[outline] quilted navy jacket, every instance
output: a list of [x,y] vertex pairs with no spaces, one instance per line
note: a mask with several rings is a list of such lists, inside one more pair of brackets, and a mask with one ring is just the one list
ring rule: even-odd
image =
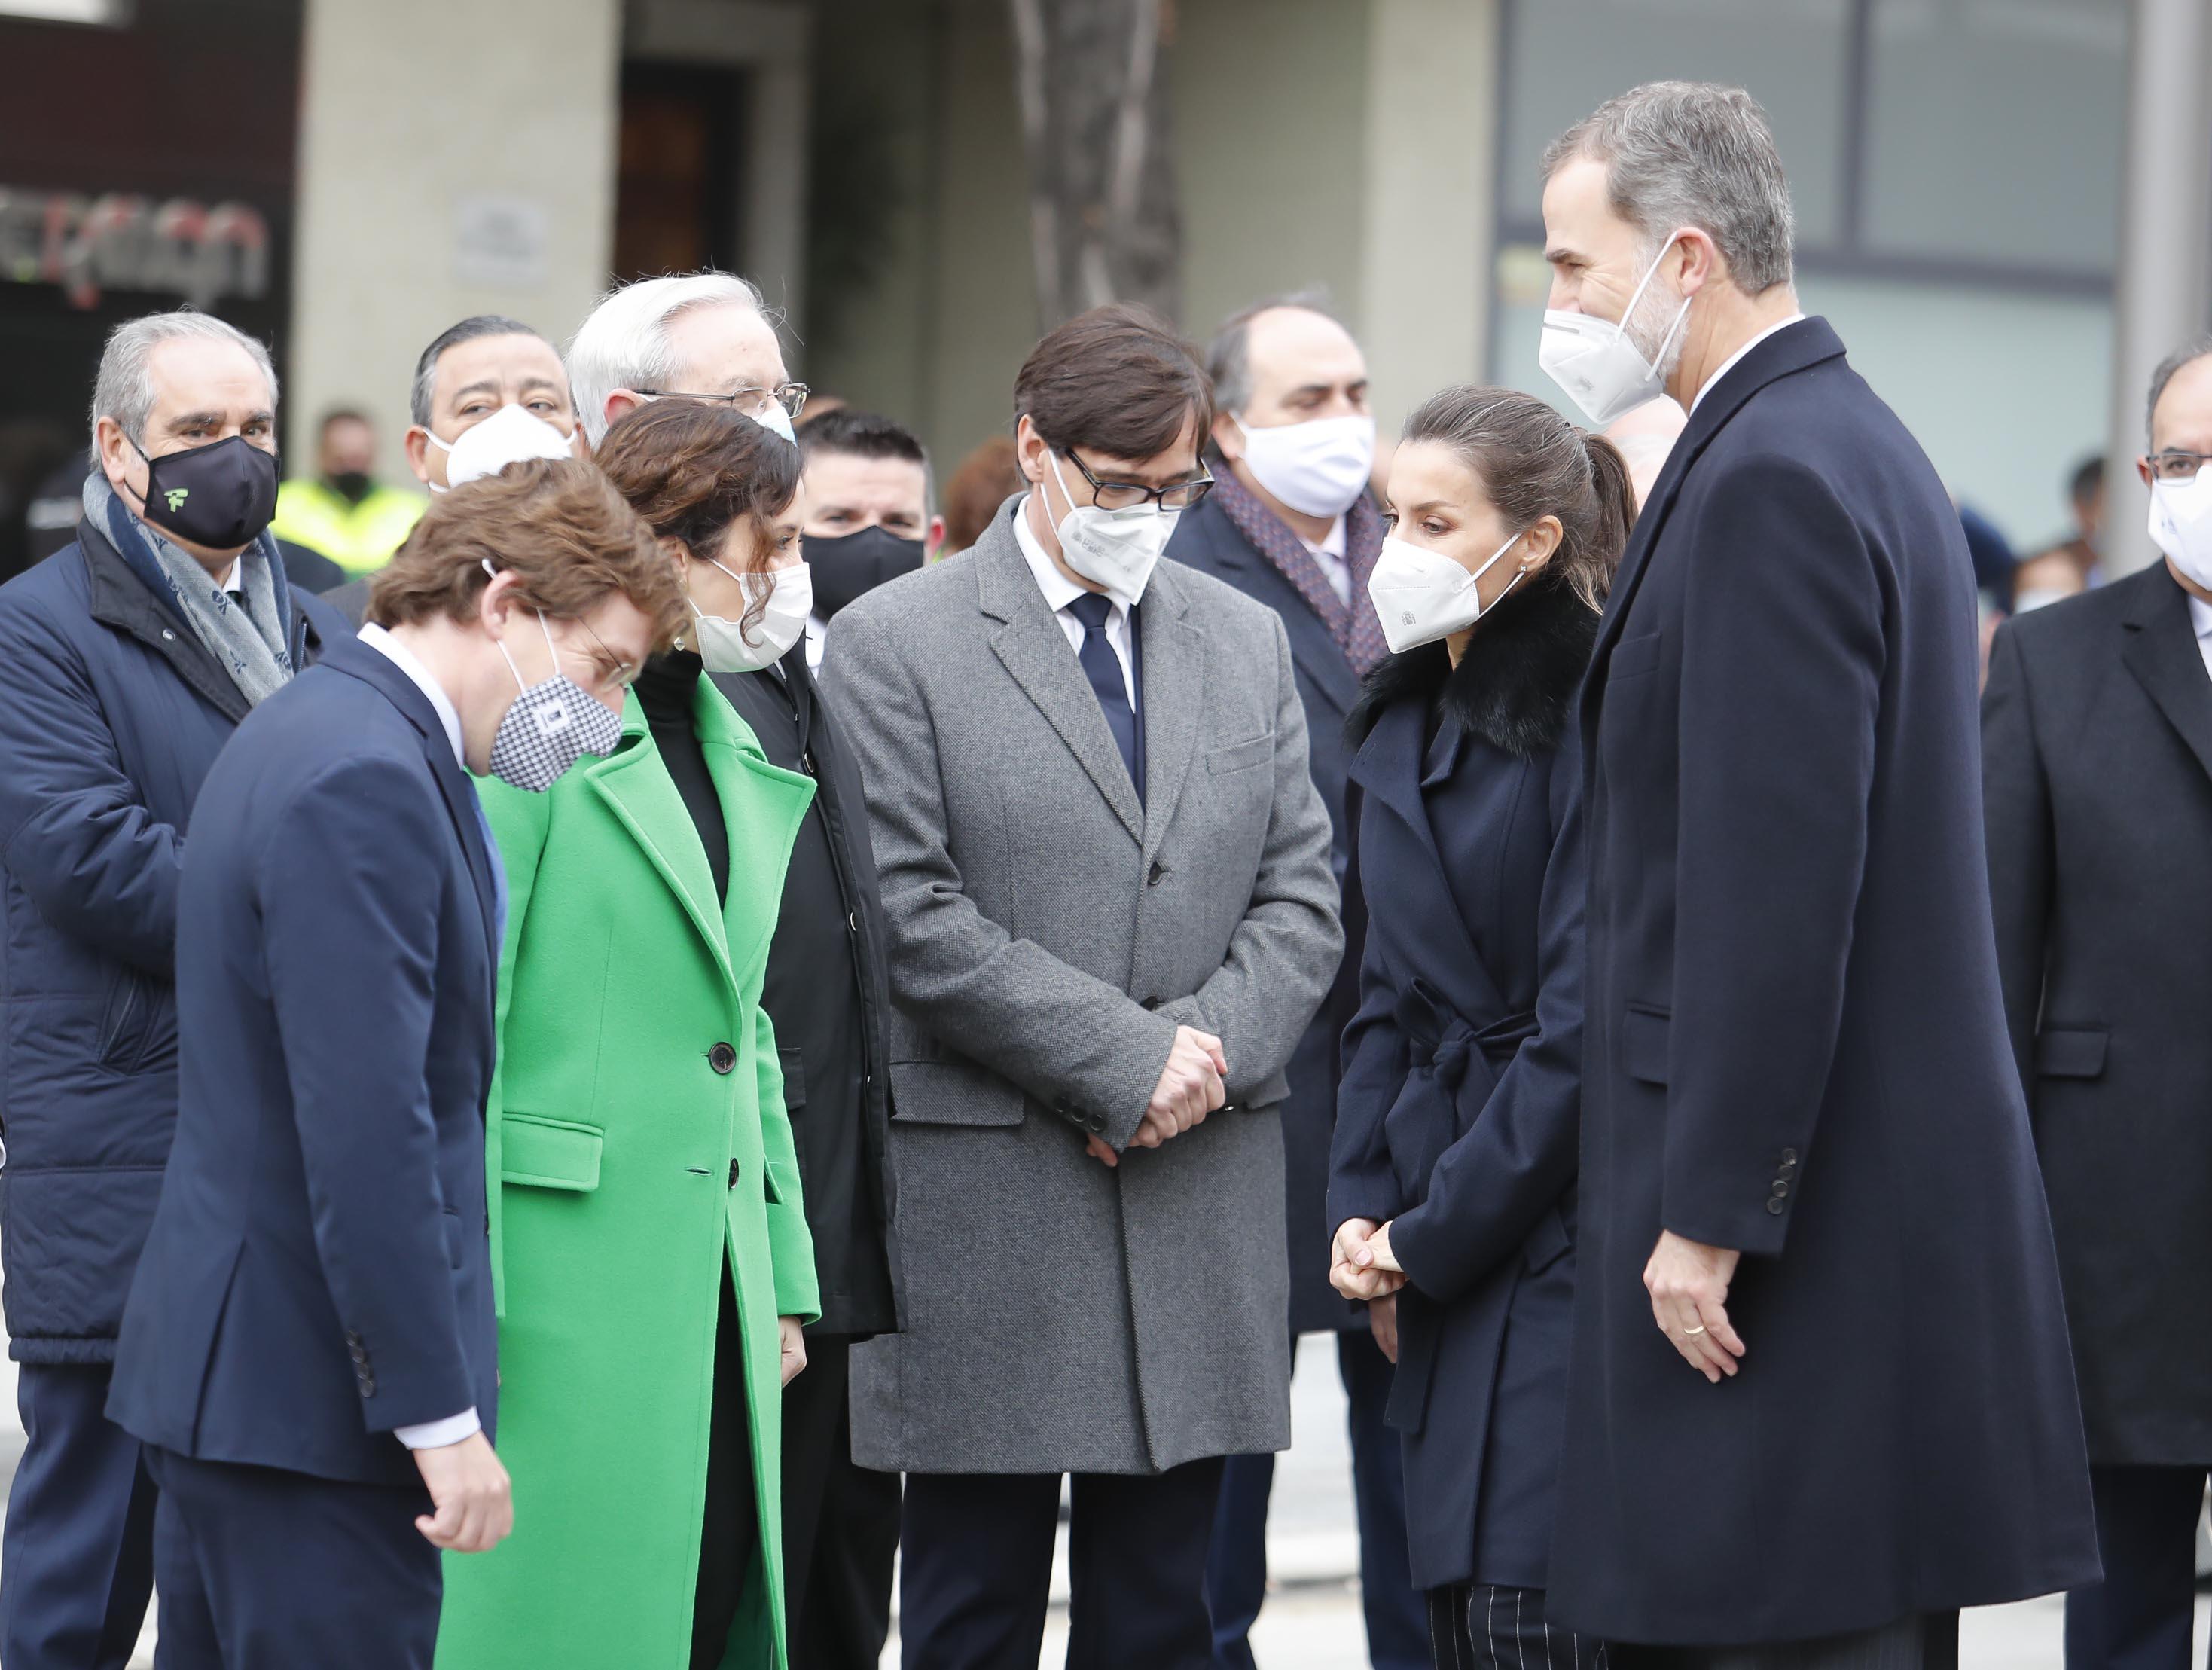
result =
[[[128,561],[107,532],[85,522],[76,543],[0,588],[0,1260],[12,1357],[42,1363],[110,1362],[126,1290],[158,1197],[176,1108],[177,1029],[173,973],[179,855],[191,809],[204,775],[248,707],[242,695],[155,587],[148,554]],[[312,661],[325,637],[346,630],[325,605],[283,585],[277,600],[289,621],[295,665]]]

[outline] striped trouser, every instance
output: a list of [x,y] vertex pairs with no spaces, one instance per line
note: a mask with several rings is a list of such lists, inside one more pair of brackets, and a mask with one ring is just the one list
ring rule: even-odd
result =
[[1552,1624],[1546,1615],[1544,1590],[1475,1583],[1449,1585],[1426,1592],[1432,1659],[1436,1670],[1611,1670],[1604,1643]]

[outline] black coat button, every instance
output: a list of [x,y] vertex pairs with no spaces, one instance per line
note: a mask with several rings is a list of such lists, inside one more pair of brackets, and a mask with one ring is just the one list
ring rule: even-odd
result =
[[1164,865],[1156,860],[1152,863],[1147,877],[1147,886],[1158,886],[1164,878],[1167,872]]
[[1788,1180],[1778,1179],[1772,1185],[1771,1193],[1773,1198],[1778,1200],[1786,1197],[1790,1190]]
[[1781,1216],[1786,1209],[1785,1202],[1780,1198],[1771,1198],[1766,1204],[1766,1209],[1771,1215]]
[[740,1162],[734,1157],[730,1161],[727,1187],[734,1188],[738,1185],[740,1176]]
[[1103,1133],[1105,1125],[1103,1115],[1092,1114],[1086,1122],[1086,1128],[1094,1134]]
[[732,1045],[725,1040],[714,1045],[708,1053],[708,1060],[712,1070],[720,1075],[727,1075],[732,1071],[738,1061],[738,1053]]
[[1781,1162],[1784,1167],[1795,1167],[1798,1161],[1797,1151],[1793,1149],[1786,1149],[1782,1151]]

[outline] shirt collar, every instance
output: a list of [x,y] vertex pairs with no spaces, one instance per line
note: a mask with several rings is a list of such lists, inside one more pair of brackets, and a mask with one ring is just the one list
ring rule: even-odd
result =
[[2201,639],[2212,639],[2212,605],[2192,594],[2186,595],[2195,635]]
[[1343,560],[1347,552],[1347,517],[1340,514],[1321,542],[1308,548],[1317,555],[1326,555]]
[[1722,364],[1705,383],[1692,399],[1689,410],[1692,414],[1706,395],[1747,355],[1762,342],[1792,325],[1804,320],[1807,316],[1800,311],[1762,331],[1744,344]]
[[458,763],[466,771],[460,719],[453,702],[420,660],[407,647],[380,625],[368,622],[359,630],[360,640],[386,655],[422,691],[436,712]]
[[[1064,612],[1075,600],[1086,594],[1086,591],[1066,576],[1047,552],[1030,526],[1026,507],[1032,494],[1023,500],[1013,513],[1014,533],[1019,547],[1050,609],[1056,614]],[[1123,606],[1118,600],[1111,600],[1110,620],[1124,613]]]

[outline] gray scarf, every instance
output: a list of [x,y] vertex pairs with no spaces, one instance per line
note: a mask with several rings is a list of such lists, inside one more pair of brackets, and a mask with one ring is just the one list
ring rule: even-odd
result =
[[[265,534],[240,553],[239,579],[252,615],[191,556],[127,509],[100,472],[94,470],[87,476],[82,500],[88,518],[123,547],[125,558],[148,558],[179,614],[252,706],[289,682],[295,671],[288,644],[287,622],[280,619],[279,591],[272,570],[275,545]],[[135,537],[140,550],[133,554],[125,543]],[[144,577],[145,564],[131,563]]]

